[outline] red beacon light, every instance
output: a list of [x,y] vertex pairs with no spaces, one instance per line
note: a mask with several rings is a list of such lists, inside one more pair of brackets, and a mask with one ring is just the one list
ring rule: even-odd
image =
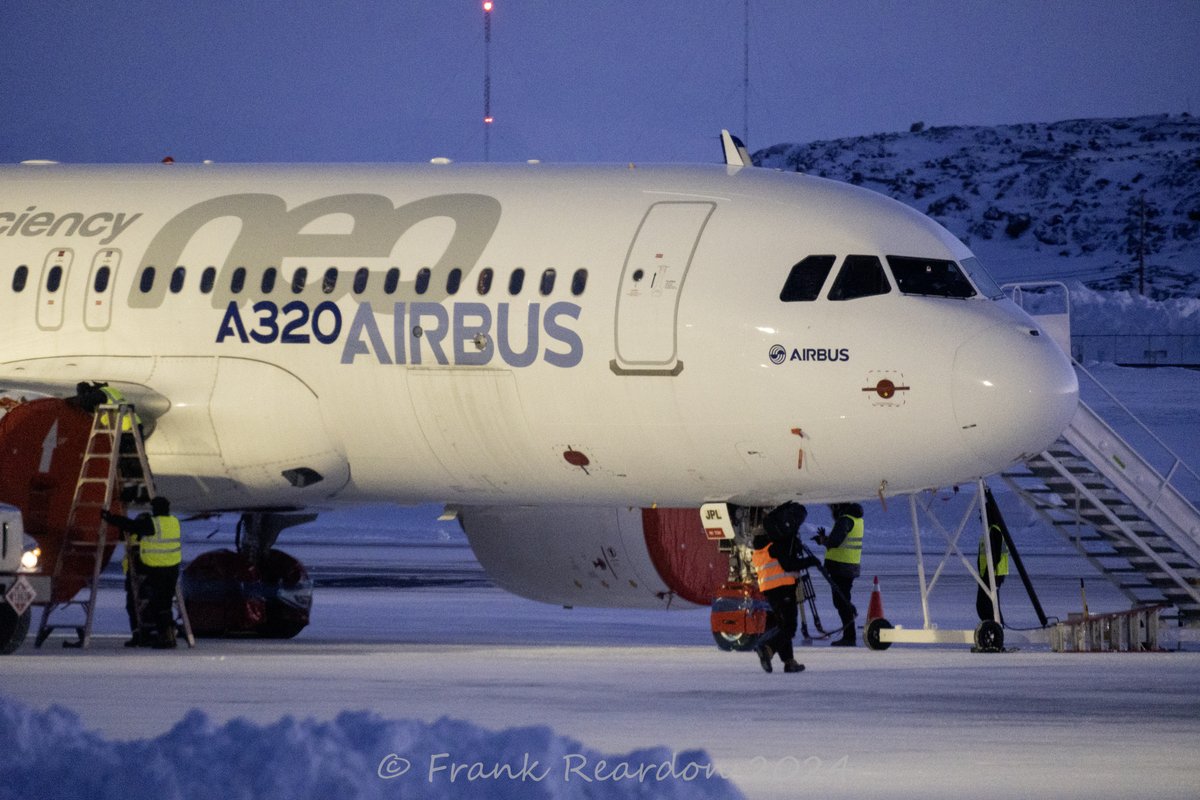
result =
[[486,0],[483,3],[483,9],[485,13],[493,11],[493,4],[492,0]]
[[489,125],[493,123],[494,119],[492,116],[486,116],[484,119],[485,124],[489,124]]

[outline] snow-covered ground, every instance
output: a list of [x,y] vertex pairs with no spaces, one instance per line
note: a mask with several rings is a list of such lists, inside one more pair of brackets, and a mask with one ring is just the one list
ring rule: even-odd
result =
[[[333,514],[284,534],[283,547],[308,563],[318,582],[312,625],[292,641],[202,641],[194,651],[132,651],[122,648],[123,599],[114,575],[103,594],[96,641],[87,652],[26,646],[0,664],[0,797],[290,797],[795,797],[1195,797],[1200,781],[1200,651],[1146,654],[1056,654],[1037,644],[1004,654],[972,654],[965,647],[897,645],[886,652],[800,647],[806,673],[764,675],[751,654],[719,652],[711,643],[707,611],[625,612],[550,607],[516,598],[491,586],[453,524],[435,522],[436,509],[377,508]],[[1021,510],[1011,493],[997,494],[1048,614],[1061,617],[1080,609],[1079,580],[1084,578],[1091,612],[1125,609],[1127,602],[1081,559]],[[907,502],[868,506],[868,544],[855,600],[865,605],[871,575],[880,575],[886,615],[895,623],[918,628],[922,622]],[[1200,372],[1092,368],[1192,463],[1200,462],[1200,434],[1194,416]],[[953,564],[933,594],[932,617],[943,629],[972,626],[974,587]],[[198,522],[187,525],[187,556],[230,541],[229,523]],[[1016,577],[1001,593],[1008,623],[1016,628],[1036,624]],[[965,496],[942,491],[933,502],[951,516]],[[822,617],[835,619],[825,585],[816,579]],[[930,561],[945,548],[936,534],[921,539]]]

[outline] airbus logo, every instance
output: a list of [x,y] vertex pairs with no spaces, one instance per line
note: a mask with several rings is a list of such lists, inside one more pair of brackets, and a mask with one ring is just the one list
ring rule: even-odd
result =
[[797,362],[848,362],[850,359],[849,348],[793,348],[789,351],[786,347],[780,344],[776,344],[771,346],[768,352],[769,359],[773,364],[780,365],[786,361]]

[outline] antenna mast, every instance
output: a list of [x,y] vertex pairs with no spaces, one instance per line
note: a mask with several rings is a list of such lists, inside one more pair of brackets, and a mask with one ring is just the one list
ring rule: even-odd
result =
[[749,36],[750,30],[750,0],[744,0],[744,43],[743,54],[744,58],[743,85],[743,142],[748,144],[750,139],[748,126],[749,104],[748,96],[749,88],[750,50]]
[[483,4],[484,20],[484,37],[485,53],[484,76],[484,150],[485,162],[490,162],[490,130],[493,120],[490,107],[491,80],[490,65],[491,13],[495,4],[491,0],[484,0]]

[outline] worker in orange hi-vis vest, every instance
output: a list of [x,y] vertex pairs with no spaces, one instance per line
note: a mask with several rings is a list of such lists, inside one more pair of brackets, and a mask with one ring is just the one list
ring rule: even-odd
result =
[[759,588],[772,609],[770,627],[760,638],[755,650],[763,670],[772,673],[772,659],[777,653],[783,663],[784,672],[792,673],[804,671],[804,666],[795,661],[792,641],[796,632],[798,615],[795,572],[806,566],[800,556],[802,549],[797,538],[799,530],[807,515],[805,507],[791,501],[769,512],[764,519],[762,529],[753,539],[753,561]]

